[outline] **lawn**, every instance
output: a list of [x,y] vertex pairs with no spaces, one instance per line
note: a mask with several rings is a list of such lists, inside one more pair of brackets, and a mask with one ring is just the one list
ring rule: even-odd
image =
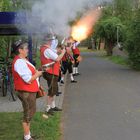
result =
[[106,56],[106,58],[117,64],[123,65],[126,66],[130,66],[130,62],[129,62],[128,58],[125,58],[121,56]]
[[104,58],[113,62],[114,63],[126,66],[130,67],[130,62],[128,58],[127,57],[119,56],[120,55],[116,56],[112,55],[114,56],[108,56],[106,55],[106,51],[102,50],[100,51],[96,51],[93,53],[97,55],[95,56],[98,56]]
[[[60,122],[61,114],[60,113],[56,113],[54,116],[49,118],[50,119],[45,119],[42,117],[42,113],[38,112],[34,117],[32,121],[31,130],[32,134],[41,137],[37,140],[59,140],[61,135],[60,128]],[[0,140],[22,140],[23,134],[22,126],[21,125],[22,113],[0,113]]]
[[86,47],[79,47],[81,53],[82,52],[94,52],[94,50],[90,49],[89,49]]

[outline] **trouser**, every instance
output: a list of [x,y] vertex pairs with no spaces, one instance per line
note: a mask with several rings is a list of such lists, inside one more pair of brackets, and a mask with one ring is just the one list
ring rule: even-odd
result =
[[77,55],[73,55],[74,61],[74,67],[78,67],[79,65],[79,61],[78,63],[77,58],[79,57],[78,53]]
[[43,77],[46,81],[47,79],[48,89],[49,87],[48,92],[48,96],[52,97],[56,95],[58,92],[58,76],[50,74],[46,72],[43,73]]
[[67,71],[71,74],[72,72],[73,74],[72,63],[72,62],[63,61],[62,63],[63,69],[63,74],[65,75]]
[[59,73],[58,82],[62,81],[61,80],[61,69]]
[[23,122],[29,123],[34,115],[36,111],[36,93],[32,93],[23,91],[18,91],[18,97],[22,103],[23,109],[23,114],[24,112],[23,118]]

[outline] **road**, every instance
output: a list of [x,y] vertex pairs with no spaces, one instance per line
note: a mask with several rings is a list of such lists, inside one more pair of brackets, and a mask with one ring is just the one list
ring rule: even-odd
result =
[[118,65],[108,60],[96,56],[92,53],[83,53],[84,59],[80,66],[80,71],[81,75],[75,79],[79,82],[76,84],[71,84],[69,78],[67,80],[67,84],[65,94],[64,109],[64,140],[140,140],[140,73],[123,66]]

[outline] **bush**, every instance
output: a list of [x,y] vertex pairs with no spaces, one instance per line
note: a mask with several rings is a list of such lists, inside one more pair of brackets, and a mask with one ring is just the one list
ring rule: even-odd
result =
[[138,10],[136,16],[132,22],[131,22],[129,27],[128,30],[126,44],[126,48],[129,54],[129,57],[132,67],[138,70],[140,70],[140,10]]

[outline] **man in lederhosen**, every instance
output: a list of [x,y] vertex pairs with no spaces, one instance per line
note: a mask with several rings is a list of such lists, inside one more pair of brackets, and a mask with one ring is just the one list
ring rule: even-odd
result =
[[73,71],[73,75],[76,76],[80,75],[79,72],[78,67],[80,62],[82,58],[81,59],[80,51],[78,47],[80,43],[81,42],[75,41],[74,42],[72,46],[72,49],[74,61]]
[[61,77],[61,83],[64,84],[64,76],[67,72],[68,71],[70,75],[71,81],[71,83],[76,83],[78,82],[74,80],[73,73],[73,66],[74,60],[70,53],[71,52],[71,48],[68,46],[66,46],[66,52],[62,59],[62,73],[63,73]]
[[[54,113],[54,111],[60,111],[62,110],[57,107],[56,108],[55,101],[55,95],[57,94],[58,90],[58,82],[57,84],[58,80],[60,67],[60,61],[64,55],[66,51],[64,48],[58,56],[57,51],[57,49],[55,49],[54,44],[55,44],[54,41],[58,42],[51,37],[46,37],[45,40],[45,44],[43,45],[42,46],[40,50],[41,60],[41,64],[43,65],[48,64],[52,62],[55,62],[53,66],[48,69],[46,69],[46,70],[43,74],[44,79],[46,79],[48,84],[48,89],[49,87],[48,91],[47,102],[47,106],[46,111],[47,115],[53,115]],[[53,47],[52,45],[53,43]]]

